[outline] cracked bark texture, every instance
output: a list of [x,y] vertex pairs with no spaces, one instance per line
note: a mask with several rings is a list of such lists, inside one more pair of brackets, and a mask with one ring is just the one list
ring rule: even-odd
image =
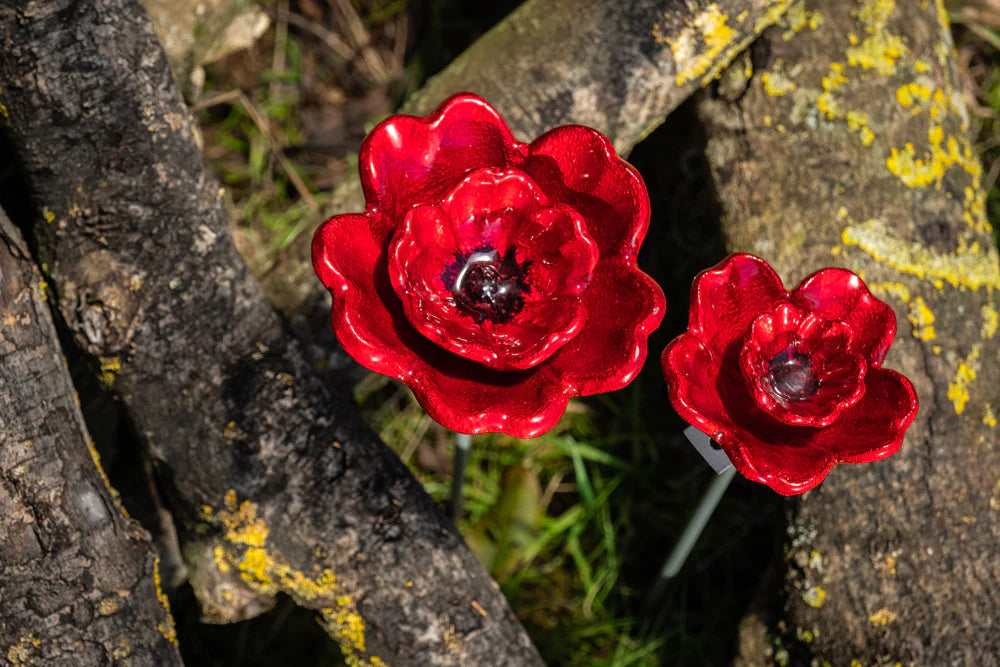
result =
[[354,406],[333,394],[306,361],[233,246],[219,186],[206,169],[162,51],[141,6],[130,0],[37,0],[0,3],[0,96],[5,106],[9,149],[20,165],[32,203],[24,226],[34,225],[37,254],[57,308],[78,347],[93,359],[126,407],[138,438],[147,446],[179,527],[194,586],[209,620],[230,621],[248,617],[270,607],[280,591],[312,610],[352,663],[443,665],[533,665],[541,659],[500,593],[456,531],[399,460],[360,419]]
[[77,404],[42,288],[42,280],[18,231],[0,210],[0,425],[0,659],[14,665],[181,664],[169,610],[161,605],[156,579],[157,559],[148,535],[137,523],[127,518],[91,455],[92,446]]
[[[885,364],[906,373],[918,391],[921,407],[899,453],[882,463],[836,467],[822,485],[793,504],[784,581],[787,601],[778,621],[775,654],[781,664],[942,665],[997,665],[1000,641],[993,624],[1000,615],[1000,452],[996,412],[1000,404],[1000,339],[997,335],[998,257],[986,217],[982,175],[972,147],[967,113],[959,93],[947,20],[941,3],[874,0],[828,3],[815,0],[795,6],[800,30],[767,30],[742,62],[732,67],[712,95],[702,97],[699,110],[709,137],[707,150],[724,213],[722,224],[731,250],[752,252],[771,261],[789,286],[821,266],[840,265],[857,272],[897,312],[898,336]],[[742,655],[747,664],[761,664],[763,654]],[[743,645],[761,647],[748,636]]]
[[[762,30],[779,19],[787,4],[786,0],[644,0],[530,0],[497,25],[424,86],[401,109],[402,114],[427,115],[451,94],[467,91],[481,95],[499,110],[517,138],[526,142],[561,124],[583,124],[597,129],[609,137],[623,155],[664,121],[668,114],[702,84],[709,81]],[[306,326],[296,326],[296,334],[321,350],[335,344],[329,328],[329,295],[312,277],[310,258],[311,235],[303,234],[281,255],[266,288],[272,301],[285,312],[305,315]],[[358,175],[352,174],[336,190],[329,214],[364,210],[365,203]]]

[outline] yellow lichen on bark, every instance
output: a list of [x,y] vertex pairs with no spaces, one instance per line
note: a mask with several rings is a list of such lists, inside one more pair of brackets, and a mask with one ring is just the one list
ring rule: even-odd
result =
[[117,376],[121,369],[121,362],[119,357],[115,356],[113,357],[100,357],[100,371],[98,375],[98,380],[102,387],[109,390],[114,384]]
[[337,606],[322,608],[321,613],[324,622],[330,634],[337,639],[348,665],[352,666],[368,664],[379,666],[387,664],[376,656],[370,656],[366,659],[359,655],[366,651],[365,636],[365,626],[363,620],[357,612],[355,603],[350,596],[338,596],[335,602]]
[[311,601],[322,598],[332,599],[338,592],[335,574],[327,568],[319,570],[314,578],[290,566],[281,554],[271,552],[266,547],[270,531],[263,517],[258,516],[259,505],[249,500],[239,501],[236,491],[232,488],[224,494],[222,509],[202,508],[202,517],[211,517],[225,529],[224,538],[230,544],[241,549],[229,550],[218,544],[213,550],[213,556],[220,571],[225,573],[234,568],[239,571],[243,580],[255,590],[269,595],[282,591],[301,601]]
[[160,560],[157,556],[154,561],[153,572],[153,579],[156,597],[165,611],[166,616],[166,620],[158,624],[157,629],[166,639],[175,645],[178,645],[176,629],[175,623],[171,612],[170,603],[168,598],[161,588],[161,579],[159,571],[159,564]]
[[[231,489],[224,495],[224,508],[218,511],[216,515],[217,520],[227,529],[226,539],[232,542],[257,547],[263,546],[267,539],[269,531],[263,519],[257,517],[258,506],[247,499],[237,505],[236,491]],[[210,510],[206,513],[211,516],[211,506],[206,506]]]
[[898,618],[898,615],[887,608],[883,607],[871,615],[869,619],[873,626],[885,626],[894,621]]
[[15,667],[20,667],[23,665],[28,665],[41,664],[35,662],[35,651],[41,644],[41,640],[36,637],[33,633],[29,633],[18,638],[18,641],[11,645],[6,652],[6,658],[9,664]]
[[980,331],[981,337],[985,340],[993,339],[1000,325],[1000,317],[996,308],[992,303],[987,303],[982,306],[980,311],[983,322]]
[[788,41],[793,38],[795,34],[807,27],[814,31],[822,25],[823,19],[819,10],[806,10],[804,0],[794,0],[788,4],[786,13],[779,24],[786,28],[782,35],[783,40]]
[[[755,22],[752,30],[738,31],[728,24],[729,16],[721,11],[716,3],[710,3],[695,15],[690,24],[676,34],[667,34],[659,23],[653,24],[652,33],[655,40],[669,48],[673,56],[677,72],[675,83],[679,86],[700,78],[703,86],[712,81],[735,56],[746,48],[755,36],[781,18],[788,6],[788,0],[772,0],[771,4]],[[742,24],[749,16],[748,12],[742,12],[736,18],[736,24]],[[818,20],[813,16],[812,21],[818,25]],[[743,38],[737,39],[741,33]]]
[[112,501],[115,506],[126,519],[130,517],[122,502],[119,493],[111,484],[102,464],[100,455],[93,440],[88,440],[88,451],[100,477],[111,496]]
[[867,33],[867,37],[859,44],[850,46],[845,52],[849,65],[866,69],[874,69],[881,75],[890,75],[894,73],[896,60],[909,52],[901,37],[890,32],[887,28],[888,21],[895,8],[895,0],[862,0],[856,15]]
[[985,425],[991,428],[995,428],[998,422],[991,404],[987,402],[984,407],[984,413],[982,421]]
[[969,384],[976,379],[979,368],[980,345],[974,345],[967,357],[958,365],[953,381],[949,383],[947,396],[952,402],[956,414],[962,414],[966,405],[970,399]]
[[821,608],[825,601],[827,595],[825,589],[817,585],[808,588],[802,595],[802,599],[807,604],[815,608]]
[[316,565],[313,577],[293,567],[282,554],[268,548],[269,529],[256,503],[246,499],[240,501],[235,490],[231,489],[224,494],[221,508],[217,509],[207,505],[201,509],[202,518],[221,526],[225,531],[223,536],[228,546],[220,544],[213,548],[213,557],[217,568],[223,573],[238,571],[242,580],[253,590],[268,595],[284,592],[301,604],[305,603],[315,609],[319,607],[324,623],[331,635],[338,640],[349,664],[362,664],[366,659],[372,664],[384,664],[376,658],[364,658],[365,646],[364,623],[350,597],[343,594],[337,583],[337,578],[332,570]]
[[981,287],[1000,288],[1000,269],[998,265],[996,248],[983,249],[977,242],[967,246],[962,244],[952,253],[939,253],[918,243],[894,237],[883,220],[870,220],[858,225],[849,225],[843,230],[841,240],[844,245],[858,247],[878,261],[898,271],[932,282],[940,280],[957,287],[977,290]]
[[712,2],[694,17],[692,25],[683,30],[675,37],[663,34],[659,24],[653,25],[653,35],[658,42],[666,44],[671,50],[678,69],[676,83],[679,86],[706,73],[727,47],[731,45],[736,35],[735,31],[727,24],[728,16],[720,11],[717,5]]
[[913,335],[920,340],[927,341],[935,339],[936,335],[934,327],[935,317],[933,313],[927,305],[922,297],[918,296],[909,304],[909,310],[908,319],[913,326]]
[[766,93],[772,96],[782,96],[794,91],[798,86],[780,71],[774,71],[761,73],[761,79]]

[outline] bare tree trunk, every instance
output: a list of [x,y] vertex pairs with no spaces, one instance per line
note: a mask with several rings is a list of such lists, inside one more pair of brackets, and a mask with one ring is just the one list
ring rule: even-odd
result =
[[[958,89],[949,30],[941,3],[862,0],[828,4],[816,0],[797,10],[819,27],[797,35],[770,30],[752,47],[753,77],[702,99],[701,114],[708,127],[708,149],[724,212],[723,226],[732,249],[753,252],[773,262],[789,285],[821,266],[843,265],[857,272],[896,310],[900,333],[886,363],[908,375],[917,389],[922,407],[899,453],[882,463],[836,468],[818,489],[802,497],[789,530],[789,562],[784,565],[787,602],[779,624],[779,657],[791,664],[995,665],[1000,655],[1000,636],[990,630],[1000,614],[1000,520],[1000,447],[996,417],[1000,402],[1000,345],[997,296],[1000,280],[997,253],[986,217],[982,174],[970,138],[969,120]],[[744,655],[750,665],[763,662],[762,655]]]
[[180,665],[173,622],[158,584],[157,559],[144,529],[126,517],[115,492],[107,485],[75,399],[69,373],[62,358],[43,290],[45,286],[18,232],[0,210],[0,425],[0,654],[13,664],[104,665],[129,660],[136,664]]
[[187,116],[149,22],[136,1],[31,1],[4,4],[0,10],[0,79],[12,145],[33,198],[38,253],[58,309],[79,347],[99,362],[154,459],[158,475],[180,526],[193,584],[209,618],[224,621],[247,618],[269,607],[280,591],[314,611],[351,660],[403,664],[540,664],[540,658],[499,592],[455,530],[399,460],[361,421],[356,410],[322,383],[285,330],[233,246],[218,185],[205,168]]

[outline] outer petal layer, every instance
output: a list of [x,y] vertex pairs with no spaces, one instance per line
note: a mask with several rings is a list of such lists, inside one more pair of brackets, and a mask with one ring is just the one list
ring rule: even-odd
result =
[[772,310],[777,303],[788,298],[781,280],[766,262],[751,255],[737,254],[728,258],[715,267],[702,271],[693,281],[691,295],[691,306],[688,330],[701,338],[710,349],[723,350],[734,341],[743,337],[756,317],[761,313]]
[[619,389],[629,384],[639,372],[646,358],[649,334],[658,327],[665,313],[665,298],[660,286],[647,275],[634,266],[634,262],[620,260],[598,264],[590,285],[584,295],[583,306],[587,313],[587,325],[579,335],[556,352],[549,360],[553,373],[561,377],[580,395],[590,395]]
[[813,440],[815,446],[826,450],[837,457],[838,462],[866,463],[883,459],[895,453],[900,448],[904,433],[915,418],[918,410],[917,396],[909,380],[893,370],[873,367],[867,372],[865,397],[830,427],[822,430]]
[[570,125],[556,128],[538,138],[528,146],[528,155],[521,166],[554,201],[567,203],[582,215],[588,223],[588,231],[598,243],[602,258],[617,254],[634,257],[648,229],[650,209],[648,195],[641,177],[635,169],[617,155],[611,142],[597,131],[587,127]]
[[369,210],[380,210],[383,214],[381,224],[394,226],[401,222],[407,210],[416,205],[437,203],[472,170],[487,167],[502,169],[512,165],[525,149],[515,139],[498,113],[484,100],[474,95],[460,94],[448,99],[432,114],[426,117],[395,115],[384,121],[371,132],[362,144],[359,159],[361,178]]

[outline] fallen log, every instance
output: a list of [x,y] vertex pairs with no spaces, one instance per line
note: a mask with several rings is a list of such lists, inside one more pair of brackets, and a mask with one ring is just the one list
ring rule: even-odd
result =
[[[801,32],[770,30],[751,49],[752,75],[739,86],[716,90],[699,103],[730,250],[756,253],[774,264],[789,286],[822,266],[841,265],[856,271],[896,311],[899,333],[885,364],[908,375],[919,393],[920,411],[899,453],[878,464],[836,467],[822,485],[791,505],[787,562],[780,562],[787,602],[769,627],[777,642],[777,656],[790,664],[992,664],[1000,653],[1000,638],[987,628],[1000,614],[1000,560],[996,556],[1000,530],[1000,447],[996,412],[1000,405],[1000,345],[997,290],[1000,286],[997,250],[986,217],[984,179],[972,142],[972,128],[958,87],[949,28],[942,3],[859,1],[846,3],[806,2],[798,7]],[[746,632],[764,634],[762,623],[749,623]],[[760,664],[764,655],[743,655],[747,664]],[[776,646],[747,638],[745,646]]]
[[127,659],[137,664],[181,665],[172,617],[159,584],[158,561],[147,533],[125,514],[115,491],[107,483],[77,403],[45,297],[45,285],[18,231],[0,209],[0,487],[0,654],[11,664],[104,665]]
[[205,168],[190,123],[153,30],[138,3],[127,0],[31,2],[0,6],[0,86],[10,152],[17,160],[30,195],[35,241],[55,306],[79,349],[92,358],[125,406],[138,438],[146,445],[180,531],[192,582],[209,620],[233,621],[261,613],[282,592],[314,611],[351,661],[398,664],[539,664],[540,658],[500,593],[456,531],[400,461],[361,420],[354,406],[335,396],[308,364],[235,250],[218,184]]

